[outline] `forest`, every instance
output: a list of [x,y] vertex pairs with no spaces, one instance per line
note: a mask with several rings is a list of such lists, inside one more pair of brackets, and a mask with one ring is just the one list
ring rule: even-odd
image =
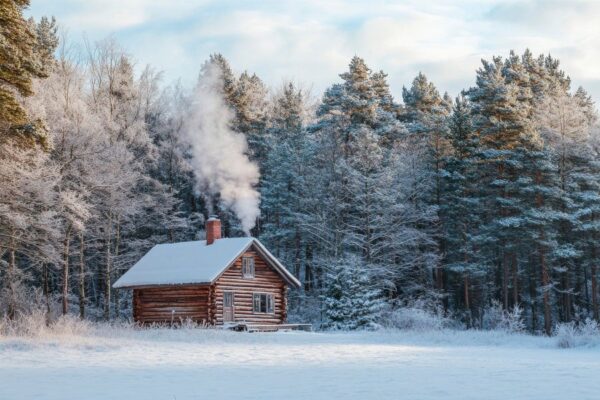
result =
[[302,290],[289,292],[290,318],[326,329],[365,329],[401,325],[402,310],[415,307],[440,316],[455,326],[472,329],[493,329],[501,318],[533,333],[551,335],[557,324],[600,320],[598,278],[600,254],[600,146],[596,105],[583,87],[572,87],[570,78],[552,55],[508,51],[504,56],[488,56],[473,73],[474,85],[456,94],[441,93],[422,71],[402,89],[402,99],[394,99],[388,83],[388,72],[370,69],[367,61],[355,55],[322,95],[292,81],[270,88],[256,75],[215,52],[199,67],[198,85],[165,84],[161,73],[150,66],[141,67],[113,37],[97,42],[73,40],[60,34],[55,18],[27,19],[23,16],[26,0],[0,2],[0,318],[13,319],[41,309],[49,319],[68,313],[92,320],[130,319],[130,292],[111,289],[111,285],[156,243],[204,239],[203,224],[210,213],[221,216],[225,236],[255,235],[303,284]]

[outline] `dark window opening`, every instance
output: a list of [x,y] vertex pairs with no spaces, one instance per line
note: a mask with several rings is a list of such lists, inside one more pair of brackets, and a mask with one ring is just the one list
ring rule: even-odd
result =
[[253,296],[253,311],[256,313],[274,313],[273,300],[273,295],[271,294],[255,293]]

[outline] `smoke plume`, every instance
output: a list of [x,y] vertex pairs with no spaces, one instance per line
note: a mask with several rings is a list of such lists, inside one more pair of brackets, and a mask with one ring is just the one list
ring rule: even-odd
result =
[[192,106],[184,128],[191,146],[192,163],[199,190],[207,190],[213,195],[218,194],[226,206],[234,212],[241,222],[243,231],[248,235],[260,213],[259,206],[260,195],[255,188],[259,179],[259,169],[247,156],[247,143],[243,134],[233,131],[231,126],[234,116],[233,112],[225,102],[220,68],[213,63],[207,62],[203,67],[193,98]]

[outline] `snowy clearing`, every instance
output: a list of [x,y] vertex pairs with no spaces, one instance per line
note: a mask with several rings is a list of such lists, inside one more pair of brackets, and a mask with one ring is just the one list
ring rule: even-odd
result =
[[495,332],[441,332],[311,333],[289,332],[262,334],[234,333],[209,330],[106,330],[32,339],[12,337],[0,338],[0,399],[90,400],[97,399],[255,399],[330,399],[334,398],[357,399],[399,398],[416,399],[597,399],[600,392],[600,348],[558,349],[554,339],[506,335]]

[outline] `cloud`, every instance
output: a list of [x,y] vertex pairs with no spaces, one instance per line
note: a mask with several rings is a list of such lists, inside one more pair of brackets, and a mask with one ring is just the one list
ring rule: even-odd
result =
[[283,1],[269,0],[251,2],[242,0],[223,2],[212,1],[128,0],[39,0],[33,2],[31,13],[36,16],[53,14],[70,29],[72,37],[85,31],[91,39],[99,39],[113,33],[138,60],[140,64],[150,63],[164,71],[169,81],[181,77],[188,83],[195,82],[201,63],[213,52],[222,52],[238,71],[245,69],[255,72],[271,85],[278,85],[284,77],[314,84],[316,90],[321,91],[338,80],[353,55],[363,56],[373,69],[382,69],[388,73],[393,92],[399,96],[402,85],[408,85],[419,71],[426,72],[441,90],[456,94],[459,90],[472,84],[481,58],[508,54],[510,48],[520,52],[529,47],[534,53],[550,53],[561,59],[563,66],[577,84],[587,86],[595,97],[600,97],[600,69],[596,68],[600,61],[600,30],[596,28],[600,15],[600,2],[575,0],[567,2],[555,0],[461,0],[449,2],[444,0],[391,2],[382,0]]
[[49,15],[55,15],[63,25],[74,31],[80,32],[84,31],[93,35],[105,35],[147,26],[160,25],[170,21],[177,21],[187,17],[196,11],[210,6],[211,0],[178,1],[164,0],[84,0],[34,0],[29,12],[34,16]]

